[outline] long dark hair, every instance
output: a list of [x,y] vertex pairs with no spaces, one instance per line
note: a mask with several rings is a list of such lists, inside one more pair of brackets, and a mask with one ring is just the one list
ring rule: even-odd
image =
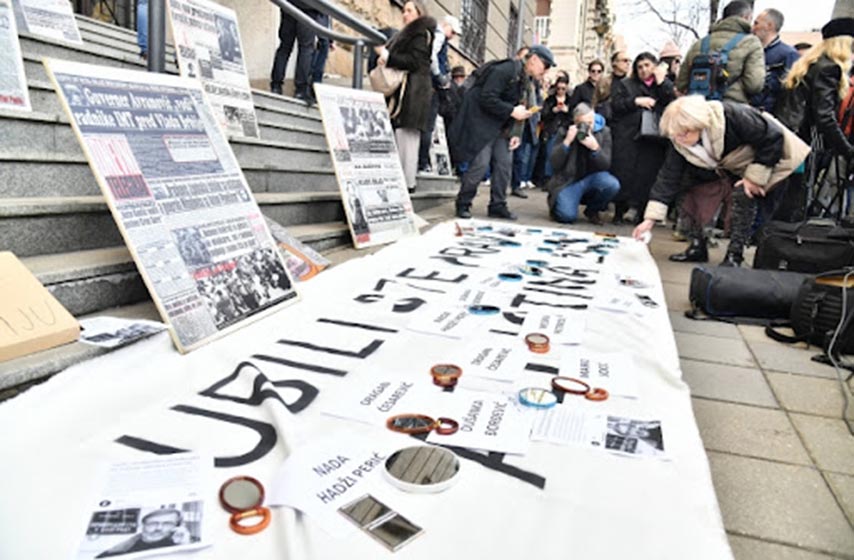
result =
[[637,68],[640,62],[644,60],[650,60],[654,65],[658,63],[658,60],[656,56],[650,52],[646,51],[637,55],[633,62],[632,67],[632,77],[637,78],[638,73]]

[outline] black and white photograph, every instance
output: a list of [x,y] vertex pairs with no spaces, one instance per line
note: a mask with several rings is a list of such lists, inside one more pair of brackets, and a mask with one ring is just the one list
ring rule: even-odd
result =
[[233,63],[242,64],[242,55],[240,49],[240,44],[237,26],[235,21],[216,15],[215,17],[220,54],[223,61]]
[[220,330],[246,317],[293,296],[290,280],[278,255],[271,249],[257,249],[233,260],[222,262],[194,271],[194,276],[198,290],[211,311],[216,325]]
[[351,106],[340,106],[339,108],[350,151],[355,154],[363,154],[388,153],[395,148],[393,133],[386,112],[378,111],[370,106],[355,104]]
[[664,456],[663,436],[660,421],[648,421],[612,416],[608,416],[606,440],[606,449],[632,455],[649,456]]
[[154,321],[103,316],[81,319],[80,323],[82,328],[80,341],[104,348],[115,348],[132,343],[162,331],[166,328],[165,324]]
[[[194,501],[180,504],[166,504],[150,508],[132,508],[96,511],[92,514],[86,532],[88,543],[79,557],[86,558],[111,558],[132,555],[137,556],[142,552],[175,547],[176,551],[181,547],[198,543],[201,538],[202,516],[202,501]],[[102,541],[105,545],[93,557],[91,553]]]
[[177,246],[182,259],[189,268],[196,268],[212,264],[212,258],[200,232],[198,227],[190,227],[186,228],[173,230],[172,233],[176,241]]

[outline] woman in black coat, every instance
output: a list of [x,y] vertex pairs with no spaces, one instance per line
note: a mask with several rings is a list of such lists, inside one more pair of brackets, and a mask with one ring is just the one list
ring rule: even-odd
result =
[[560,75],[555,84],[554,93],[549,95],[543,104],[542,113],[543,128],[540,139],[545,145],[545,156],[544,171],[542,179],[547,180],[554,174],[550,161],[550,155],[554,146],[558,140],[558,130],[566,131],[573,123],[572,115],[569,110],[569,79]]
[[384,64],[389,67],[407,71],[407,76],[403,85],[387,100],[407,187],[412,193],[415,189],[421,131],[428,129],[431,100],[433,92],[430,71],[433,37],[437,25],[436,20],[426,15],[426,11],[421,1],[409,0],[404,4],[403,13],[404,28],[380,51],[379,64]]
[[634,59],[632,75],[612,84],[611,95],[611,106],[612,116],[609,123],[613,136],[613,161],[611,171],[620,181],[622,187],[615,203],[614,223],[622,223],[624,214],[629,207],[636,208],[638,221],[643,215],[650,189],[664,160],[666,142],[638,137],[643,111],[654,111],[660,116],[666,107],[675,97],[673,84],[666,76],[667,69],[657,65],[657,58],[649,52],[643,52]]

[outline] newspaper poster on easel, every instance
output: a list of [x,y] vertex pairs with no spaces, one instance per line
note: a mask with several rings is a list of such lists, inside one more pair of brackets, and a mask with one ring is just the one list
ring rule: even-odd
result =
[[180,74],[200,81],[220,125],[230,136],[259,138],[260,134],[243,53],[236,13],[232,10],[208,0],[168,0],[168,11],[176,49]]
[[452,175],[451,161],[448,147],[444,120],[442,116],[437,116],[435,126],[433,131],[430,152],[431,165],[434,173],[444,176],[448,176]]
[[15,18],[10,0],[0,0],[0,109],[10,109],[27,111],[31,110],[30,102]]
[[161,74],[112,69],[106,78],[102,67],[49,59],[44,62],[107,203],[151,295],[179,350],[184,353],[277,309],[279,305],[296,299],[296,292],[268,228],[235,157],[204,98],[200,84],[194,80]]
[[387,108],[382,93],[316,84],[315,93],[323,120],[324,128],[354,245],[358,249],[392,242],[403,237],[417,234],[416,218],[403,173]]
[[67,0],[12,0],[18,29],[22,32],[38,35],[48,38],[61,40],[76,44],[83,43],[72,8],[71,3]]

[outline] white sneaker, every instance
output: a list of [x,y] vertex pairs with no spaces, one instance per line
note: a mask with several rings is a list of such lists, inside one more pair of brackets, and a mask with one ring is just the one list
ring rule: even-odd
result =
[[525,188],[531,189],[535,188],[535,184],[531,181],[526,181],[526,186]]

